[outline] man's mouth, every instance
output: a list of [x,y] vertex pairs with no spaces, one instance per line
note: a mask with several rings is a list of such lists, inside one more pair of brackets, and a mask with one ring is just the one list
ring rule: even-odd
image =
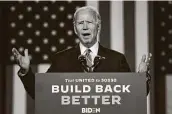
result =
[[84,33],[81,35],[86,36],[92,35],[89,33]]

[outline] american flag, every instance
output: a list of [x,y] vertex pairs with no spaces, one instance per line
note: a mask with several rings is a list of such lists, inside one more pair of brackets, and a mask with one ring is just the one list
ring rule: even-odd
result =
[[170,37],[172,33],[172,28],[170,28],[172,24],[172,2],[159,2],[137,1],[64,1],[51,1],[47,2],[43,1],[18,1],[12,2],[0,2],[0,37],[1,35],[0,41],[1,45],[0,52],[2,55],[0,59],[1,64],[0,69],[1,88],[0,92],[3,93],[0,97],[2,107],[1,114],[34,114],[34,102],[26,92],[17,74],[19,68],[14,61],[14,57],[12,55],[11,50],[14,46],[22,53],[25,48],[29,49],[29,54],[34,72],[44,73],[50,65],[50,59],[53,54],[59,51],[76,45],[79,41],[73,30],[73,15],[76,9],[81,6],[90,5],[98,9],[102,19],[102,26],[101,35],[99,39],[100,43],[106,47],[113,49],[125,54],[126,57],[132,71],[135,72],[141,59],[142,55],[150,52],[153,54],[152,77],[152,85],[151,96],[148,97],[148,114],[165,114],[165,76],[170,75],[172,66],[172,40]]
[[172,1],[168,1],[170,2],[155,2],[154,5],[154,49],[154,57],[155,55],[154,63],[155,73],[154,71],[155,76],[154,81],[155,79],[155,93],[154,91],[155,97],[155,102],[157,110],[157,112],[155,113],[161,114],[165,113],[167,114],[171,114],[172,112],[172,88],[171,90],[172,82],[171,84],[172,78]]

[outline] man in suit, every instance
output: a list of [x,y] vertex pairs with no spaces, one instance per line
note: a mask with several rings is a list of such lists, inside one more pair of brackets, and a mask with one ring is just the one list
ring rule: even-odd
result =
[[[80,39],[80,43],[76,46],[70,49],[65,50],[57,53],[52,60],[52,63],[50,67],[47,72],[101,72],[130,72],[130,69],[124,55],[116,51],[111,50],[104,47],[100,45],[99,41],[98,43],[98,38],[100,34],[101,26],[101,18],[97,10],[91,7],[85,6],[87,7],[82,7],[76,10],[76,11],[74,15],[74,30],[76,34],[79,38]],[[24,56],[23,56],[14,48],[13,47],[12,51],[20,67],[18,74],[23,83],[26,90],[34,99],[34,89],[35,79],[30,67],[30,62],[27,49],[26,48],[24,52]],[[147,57],[144,55],[139,66],[139,72],[147,72],[148,70],[149,62],[150,60],[150,56]]]

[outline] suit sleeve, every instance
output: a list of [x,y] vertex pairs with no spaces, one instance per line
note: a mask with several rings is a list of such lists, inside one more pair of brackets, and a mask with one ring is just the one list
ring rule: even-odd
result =
[[28,72],[25,76],[19,76],[23,84],[25,89],[30,96],[34,99],[35,97],[35,75],[32,71],[31,66]]
[[121,56],[120,65],[120,72],[131,72],[130,68],[124,55]]
[[[31,68],[30,68],[28,73],[24,76],[19,76],[23,84],[25,89],[30,96],[34,99],[35,99],[35,74],[33,73]],[[53,69],[51,65],[47,72],[52,72]]]
[[[25,89],[30,96],[34,99],[35,99],[35,75],[32,71],[32,70],[30,66],[29,71],[25,76],[19,76],[23,84]],[[55,67],[55,64],[53,64],[53,61],[50,67],[47,71],[48,72],[54,72],[55,70],[54,71]]]
[[[124,55],[123,55],[121,60],[120,63],[120,72],[131,72],[130,68],[128,64]],[[150,74],[146,74],[148,78],[146,82],[147,96],[150,90],[150,79],[151,81],[150,76],[151,78]]]

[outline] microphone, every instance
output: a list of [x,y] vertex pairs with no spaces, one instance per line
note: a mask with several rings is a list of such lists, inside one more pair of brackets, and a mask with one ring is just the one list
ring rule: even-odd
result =
[[79,54],[78,59],[81,63],[85,62],[86,64],[86,59],[84,55],[80,55]]
[[102,60],[106,58],[98,55],[94,58],[94,62],[93,69],[95,69],[95,68],[101,61]]
[[97,55],[94,60],[95,61],[99,61],[103,59],[104,59],[106,58],[98,55]]
[[79,54],[78,59],[82,66],[84,70],[84,71],[88,72],[88,70],[89,70],[87,65],[86,64],[86,57],[84,55],[80,55]]

